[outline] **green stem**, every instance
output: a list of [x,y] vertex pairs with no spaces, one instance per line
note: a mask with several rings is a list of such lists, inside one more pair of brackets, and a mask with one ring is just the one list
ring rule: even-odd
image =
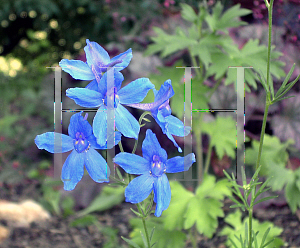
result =
[[263,143],[265,132],[266,125],[268,113],[269,106],[270,104],[268,100],[268,96],[269,92],[266,97],[266,103],[265,110],[264,114],[262,127],[261,131],[260,140],[259,148],[257,161],[256,162],[256,170],[257,170],[260,164],[261,155],[262,151]]
[[[270,64],[271,48],[272,31],[272,16],[273,4],[274,0],[270,0],[270,3],[268,7],[269,19],[268,37],[268,46],[267,69],[267,84],[269,88],[270,72]],[[266,4],[267,6],[267,3]]]
[[253,206],[252,206],[249,211],[249,227],[248,231],[249,235],[248,233],[249,237],[249,241],[248,248],[252,248],[252,222],[253,210]]
[[121,139],[118,144],[121,152],[124,152],[123,145],[122,147]]
[[[269,4],[267,0],[265,0],[266,5],[268,9],[269,16],[268,43],[267,67],[267,86],[269,89],[270,85],[270,62],[271,50],[272,30],[272,14],[273,4],[274,0],[270,0]],[[266,102],[263,121],[260,138],[260,141],[258,155],[256,163],[256,171],[258,170],[260,163],[261,157],[264,138],[267,119],[269,106],[270,106],[270,92],[267,92],[266,98]],[[252,248],[252,221],[253,209],[253,205],[252,202],[249,211],[249,239],[248,248]],[[253,201],[253,196],[255,195],[256,189],[256,185],[251,195]]]
[[209,145],[207,154],[205,164],[204,170],[204,174],[207,174],[209,167],[211,159],[212,147],[213,146]]
[[[152,116],[151,113],[152,112],[147,111],[143,112],[144,113],[140,116],[139,120],[139,124],[141,127],[141,123],[144,117],[148,114]],[[137,148],[138,140],[139,139],[135,140],[134,149],[133,147],[132,154],[134,154]]]
[[192,230],[194,227],[194,226],[190,228],[189,231],[190,240],[192,244],[193,248],[197,248],[197,246],[196,242],[195,237],[192,232]]
[[140,204],[136,204],[136,205],[138,209],[139,213],[143,215],[142,220],[146,236],[148,247],[149,248],[151,247],[150,242],[149,236],[145,220],[145,218],[144,214],[141,209],[139,205]]

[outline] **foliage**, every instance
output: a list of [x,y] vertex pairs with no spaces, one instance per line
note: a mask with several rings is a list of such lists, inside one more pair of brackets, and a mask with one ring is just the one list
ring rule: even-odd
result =
[[78,212],[77,213],[78,216],[83,216],[91,213],[97,211],[103,211],[111,208],[114,206],[119,204],[124,201],[124,187],[119,186],[119,187],[104,186],[99,196],[96,197],[88,207]]
[[[260,172],[261,175],[270,175],[270,169],[275,166],[280,167],[285,167],[289,157],[287,150],[288,146],[289,147],[295,142],[291,139],[283,143],[281,143],[278,137],[266,134],[264,138],[263,152],[262,155],[260,164],[263,166]],[[245,161],[247,165],[248,164],[255,165],[259,147],[259,141],[252,140],[252,147],[246,149]]]
[[[184,84],[183,82],[184,72],[182,68],[177,68],[183,66],[183,61],[178,61],[171,67],[158,67],[159,74],[150,74],[149,77],[152,83],[158,88],[160,87],[163,79],[169,79],[173,82],[173,87],[175,94],[170,101],[170,105],[173,111],[179,118],[183,118],[184,111],[184,107],[182,103],[184,98]],[[198,79],[194,78],[193,77],[191,89],[192,93],[191,99],[193,104],[193,109],[208,109],[208,100],[206,94],[210,88],[200,83]],[[144,102],[148,102],[152,99],[149,93]]]
[[83,216],[76,219],[71,222],[70,225],[72,227],[89,227],[87,226],[95,225],[104,237],[105,241],[105,242],[102,247],[105,248],[113,248],[118,247],[123,248],[123,246],[119,245],[118,242],[118,236],[117,238],[118,231],[117,229],[107,226],[102,226],[101,224],[95,215],[91,215],[89,214],[84,216]]
[[[247,226],[249,219],[245,217],[243,221],[241,219],[242,215],[240,211],[238,210],[233,213],[225,217],[225,222],[230,225],[223,228],[219,235],[226,235],[227,239],[226,244],[230,247],[240,248],[244,247],[240,244],[239,245],[240,235],[244,241],[247,235],[245,237],[245,225]],[[252,247],[262,247],[261,244],[264,238],[264,235],[269,228],[268,234],[263,243],[265,244],[269,242],[271,243],[264,247],[269,248],[274,248],[281,247],[284,243],[282,239],[278,237],[282,232],[284,230],[275,226],[270,222],[266,221],[262,223],[255,219],[253,219],[253,229],[255,233],[258,232],[256,236],[256,241],[258,245]],[[234,241],[235,245],[234,246],[230,240]]]
[[[267,61],[267,48],[259,44],[258,40],[250,40],[240,49],[234,44],[232,39],[228,34],[227,28],[232,27],[237,27],[246,24],[235,19],[238,17],[244,16],[252,12],[246,9],[241,9],[238,4],[230,8],[221,15],[223,8],[222,3],[218,2],[212,9],[211,15],[204,7],[200,7],[198,14],[190,7],[185,4],[181,4],[182,8],[181,14],[184,19],[191,23],[187,33],[183,28],[177,27],[174,34],[170,35],[161,29],[156,27],[153,28],[157,35],[156,37],[152,37],[154,44],[149,45],[148,49],[146,50],[145,55],[148,55],[160,52],[162,58],[187,48],[191,56],[199,60],[200,68],[203,64],[205,69],[201,69],[202,82],[206,80],[209,76],[213,76],[216,80],[221,79],[225,76],[225,84],[228,85],[236,82],[236,75],[235,70],[228,70],[228,66],[253,66],[254,71],[259,72],[259,69],[263,68]],[[280,52],[272,51],[272,66],[271,72],[277,79],[284,75],[282,68],[283,64],[278,61],[273,61],[280,56]],[[246,90],[249,91],[251,86],[256,90],[255,74],[250,70],[245,70]],[[176,100],[181,100],[178,95]],[[206,29],[204,23],[208,26]]]
[[227,180],[219,180],[217,183],[215,177],[211,175],[205,175],[202,183],[196,190],[195,194],[186,190],[179,182],[171,182],[172,198],[169,208],[163,213],[164,221],[164,226],[167,230],[190,229],[195,224],[199,233],[203,234],[207,237],[211,238],[215,232],[218,225],[218,217],[223,217],[224,215],[222,208],[223,204],[221,201],[227,196],[231,195],[230,190],[226,187],[230,185]]
[[[148,231],[149,230],[153,230],[155,227],[154,232],[151,241],[152,244],[156,244],[152,247],[159,248],[180,248],[184,246],[186,238],[186,234],[179,230],[166,230],[163,225],[162,220],[159,218],[149,218],[146,223]],[[141,236],[141,232],[145,237],[145,233],[143,227],[143,226],[139,218],[134,218],[130,220],[130,224],[133,228],[133,230],[130,234],[131,241],[138,245],[137,247],[143,247],[144,242]]]
[[59,180],[47,179],[49,180],[45,180],[43,185],[42,186],[43,197],[42,197],[40,201],[43,206],[49,211],[57,215],[61,215],[60,203],[61,197],[61,193],[57,188],[58,185],[59,187],[62,183],[61,180]]
[[236,142],[236,131],[235,127],[236,125],[236,121],[231,118],[230,116],[226,117],[223,117],[217,116],[216,119],[211,122],[206,122],[202,124],[202,132],[208,134],[210,139],[210,146],[214,146],[216,150],[217,155],[219,159],[222,159],[225,154],[226,154],[232,158],[235,158]]
[[[281,190],[284,189],[287,202],[293,213],[300,207],[300,201],[298,196],[300,193],[300,168],[293,170],[285,167],[288,162],[289,156],[287,149],[294,143],[291,139],[283,143],[275,136],[265,135],[263,150],[261,161],[262,169],[260,173],[262,175],[266,175],[269,179],[269,184],[273,191]],[[255,165],[255,157],[257,157],[258,151],[259,142],[254,140],[252,142],[252,148],[246,148],[246,163],[248,164]]]

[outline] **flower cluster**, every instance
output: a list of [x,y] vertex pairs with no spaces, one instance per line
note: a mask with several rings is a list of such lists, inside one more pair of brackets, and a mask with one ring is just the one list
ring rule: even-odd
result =
[[[53,153],[57,152],[55,141],[57,137],[61,140],[61,152],[72,151],[63,165],[61,176],[65,190],[73,190],[82,177],[85,166],[91,178],[97,183],[109,182],[110,170],[105,160],[95,149],[107,149],[121,142],[121,136],[137,139],[140,131],[140,124],[124,106],[136,108],[149,111],[162,130],[178,149],[178,152],[182,151],[172,135],[184,137],[190,132],[190,127],[185,127],[181,120],[171,115],[169,100],[174,94],[170,79],[165,82],[158,92],[148,78],[139,78],[121,88],[124,77],[120,71],[128,66],[132,57],[131,49],[111,59],[106,51],[98,43],[86,40],[87,44],[84,48],[87,61],[71,60],[63,59],[59,64],[64,71],[68,73],[74,78],[80,80],[93,80],[84,88],[71,88],[66,90],[66,95],[82,107],[98,108],[91,127],[87,120],[87,114],[83,117],[81,112],[75,114],[71,117],[67,135],[49,132],[36,136],[35,141],[38,148]],[[169,183],[165,173],[173,173],[187,171],[195,161],[195,155],[192,153],[184,157],[175,157],[167,160],[167,153],[160,145],[155,135],[151,130],[147,130],[145,139],[142,144],[143,158],[132,153],[121,152],[115,156],[114,162],[124,169],[127,173],[139,175],[130,182],[125,191],[126,202],[138,203],[146,199],[149,194],[154,190],[154,200],[157,204],[155,215],[160,216],[163,211],[168,208],[171,197],[171,192]],[[115,117],[114,144],[108,145],[107,128],[108,110],[113,109]],[[150,90],[154,91],[155,98],[154,102],[145,104],[141,103]]]

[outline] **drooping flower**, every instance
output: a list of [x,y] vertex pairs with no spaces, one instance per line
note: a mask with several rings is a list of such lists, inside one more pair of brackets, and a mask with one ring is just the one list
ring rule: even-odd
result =
[[171,191],[168,179],[165,173],[174,173],[187,171],[195,161],[195,156],[192,152],[184,157],[177,156],[167,160],[167,153],[160,145],[154,133],[148,129],[146,133],[146,137],[142,145],[143,158],[134,154],[123,152],[116,155],[113,162],[119,165],[128,173],[131,174],[141,175],[132,180],[126,188],[125,191],[125,200],[135,204],[141,202],[147,198],[150,193],[154,190],[154,201],[156,204],[155,216],[159,217],[163,211],[167,209],[170,203],[171,197]]
[[[97,144],[95,136],[93,134],[91,126],[86,119],[87,113],[84,119],[79,112],[71,117],[68,129],[68,135],[60,134],[61,133],[47,132],[36,136],[35,143],[39,149],[44,149],[51,153],[55,153],[59,150],[63,153],[73,150],[67,158],[62,169],[61,178],[64,183],[64,189],[69,191],[74,189],[77,184],[81,179],[83,175],[85,166],[91,178],[96,182],[100,183],[109,181],[110,170],[105,160],[95,149],[107,149],[107,145],[101,146]],[[117,131],[115,134],[115,143],[117,144],[121,138],[121,134]],[[61,141],[61,148],[62,149],[57,149],[55,142],[56,138]]]
[[115,125],[118,131],[119,131],[126,137],[137,139],[140,128],[137,120],[132,115],[122,104],[126,104],[139,103],[144,99],[150,89],[154,89],[154,86],[148,78],[139,78],[122,88],[121,87],[122,82],[124,79],[123,75],[119,72],[115,70],[114,73],[114,87],[107,89],[108,72],[103,75],[99,83],[93,81],[85,88],[73,88],[67,89],[66,94],[69,98],[73,99],[77,104],[83,107],[88,107],[92,108],[99,107],[93,121],[93,131],[98,143],[101,145],[105,144],[106,140],[107,126],[107,120],[108,100],[112,101],[115,118]]
[[178,149],[179,152],[182,152],[182,150],[178,145],[173,136],[173,135],[183,137],[189,134],[191,127],[187,126],[184,126],[183,122],[177,118],[171,115],[171,109],[169,103],[169,99],[175,94],[172,87],[171,80],[166,80],[159,90],[160,91],[154,90],[155,99],[153,103],[149,103],[141,104],[142,103],[134,104],[128,104],[128,106],[144,110],[149,111],[162,130]]
[[131,48],[125,52],[118,55],[111,59],[110,58],[106,50],[99,45],[99,44],[95,42],[90,42],[88,38],[86,41],[87,45],[84,48],[86,55],[87,63],[80,60],[74,60],[62,59],[59,64],[65,72],[69,73],[74,79],[85,80],[94,80],[99,82],[102,76],[107,70],[107,68],[111,67],[115,67],[115,71],[119,71],[127,67],[131,60],[132,56],[132,52]]

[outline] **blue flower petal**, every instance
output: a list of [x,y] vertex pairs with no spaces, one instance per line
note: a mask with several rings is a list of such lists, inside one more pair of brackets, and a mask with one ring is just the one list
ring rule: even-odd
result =
[[92,64],[95,68],[96,66],[100,68],[101,67],[105,66],[110,62],[110,58],[106,50],[99,45],[98,43],[94,42],[90,42],[89,39],[85,39],[87,44],[84,48],[86,55],[87,60],[87,64],[91,67],[92,67]]
[[174,95],[174,92],[172,86],[170,78],[168,81],[167,79],[161,87],[160,90],[156,93],[155,98],[155,102],[160,102],[159,106],[160,105],[164,102],[170,98]]
[[158,124],[161,128],[164,134],[166,134],[169,139],[173,142],[174,146],[176,146],[177,147],[179,152],[182,152],[182,150],[177,143],[172,135],[172,134],[169,129],[169,124],[170,123],[166,122],[166,118],[162,117],[165,122],[162,122],[158,120],[157,116],[154,116],[154,118]]
[[167,155],[166,151],[162,148],[161,147],[159,143],[155,134],[149,129],[146,132],[146,136],[142,144],[142,147],[143,157],[149,161],[152,161],[154,155],[158,155],[163,163],[164,162],[167,160]]
[[131,174],[135,174],[139,175],[142,174],[149,173],[150,170],[149,165],[149,161],[144,158],[134,154],[123,152],[116,155],[113,161],[124,169],[127,173]]
[[167,160],[166,165],[166,172],[169,173],[174,173],[186,171],[190,168],[193,163],[196,162],[195,155],[194,153],[190,153],[184,157],[181,157],[177,156]]
[[[98,85],[98,90],[104,97],[107,93],[107,80],[108,72],[105,72],[102,77]],[[116,70],[114,70],[114,87],[116,87],[118,91],[119,90],[124,79],[124,78],[123,74]]]
[[105,160],[97,151],[92,148],[91,148],[86,152],[85,153],[85,166],[91,178],[96,182],[100,183],[105,182],[109,182],[110,170],[110,169]]
[[[63,153],[71,150],[74,149],[73,140],[71,137],[60,133],[48,132],[47,132],[40,135],[37,135],[35,139],[35,143],[39,149],[44,149],[51,153],[61,152]],[[55,137],[57,142],[56,146],[54,145],[55,141]],[[61,143],[59,142],[61,139]]]
[[[89,139],[89,141],[91,145],[91,147],[95,148],[96,149],[107,149],[107,145],[107,141],[105,144],[106,145],[100,146],[97,142],[97,140],[95,136],[93,134]],[[115,137],[113,137],[115,141],[114,146],[118,144],[120,142],[121,138],[121,133],[117,131],[115,131],[114,134]],[[113,147],[109,147],[108,149],[110,149]]]
[[154,177],[153,177],[148,173],[147,173],[133,179],[126,188],[125,191],[125,200],[126,202],[130,202],[134,204],[141,202],[147,198],[151,192],[153,188]]
[[81,179],[84,173],[84,155],[83,153],[79,153],[74,150],[72,152],[67,158],[63,166],[61,175],[61,179],[64,183],[64,190],[65,190],[69,191],[74,189],[77,184]]
[[82,111],[71,116],[70,121],[70,125],[69,123],[68,130],[69,136],[73,138],[74,140],[76,137],[76,133],[79,132],[83,133],[86,138],[91,137],[89,136],[93,135],[92,128],[88,121],[81,115],[82,113]]
[[170,203],[171,199],[171,190],[169,182],[167,177],[164,173],[163,175],[157,178],[154,179],[156,179],[154,182],[154,199],[156,203],[156,207],[155,214],[153,214],[157,217],[160,217],[163,211],[167,209]]
[[93,123],[93,130],[94,134],[97,139],[97,143],[101,146],[105,146],[106,145],[107,133],[107,111],[105,107],[105,106],[102,105],[98,110],[94,118]]
[[124,87],[119,90],[118,93],[120,99],[120,103],[123,104],[129,104],[138,103],[142,101],[143,101],[147,94],[150,89],[154,89],[154,85],[152,84],[148,78],[140,78],[133,81]]
[[115,118],[116,128],[126,137],[138,139],[138,135],[140,130],[140,127],[138,122],[128,110],[120,104],[119,103],[117,107],[115,110]]
[[72,60],[64,59],[60,61],[59,66],[62,67],[62,71],[63,70],[71,75],[74,79],[83,80],[93,80],[95,77],[90,67],[85,62],[78,60]]
[[95,79],[89,83],[85,88],[88,89],[93,90],[98,92],[98,83],[96,79]]
[[177,136],[183,137],[189,134],[191,127],[187,126],[184,126],[183,122],[179,119],[171,115],[165,117],[165,119],[168,124],[168,129],[171,134]]
[[162,104],[163,104],[170,98],[174,95],[174,92],[170,80],[168,80],[164,82],[164,86],[163,84],[158,92],[154,88],[153,91],[155,95],[155,101],[152,103],[143,103],[145,104],[138,103],[128,104],[128,106],[152,112],[152,115],[157,115],[158,109]]
[[73,99],[76,103],[77,104],[83,107],[99,107],[102,103],[103,105],[102,96],[100,93],[93,90],[88,89],[84,88],[79,88],[75,87],[77,88],[70,88],[66,90],[66,94],[69,98]]
[[132,50],[130,47],[128,50],[123,53],[120,54],[111,59],[111,63],[112,63],[119,60],[123,61],[121,63],[117,63],[115,66],[117,71],[119,71],[127,67],[130,62],[132,58]]

